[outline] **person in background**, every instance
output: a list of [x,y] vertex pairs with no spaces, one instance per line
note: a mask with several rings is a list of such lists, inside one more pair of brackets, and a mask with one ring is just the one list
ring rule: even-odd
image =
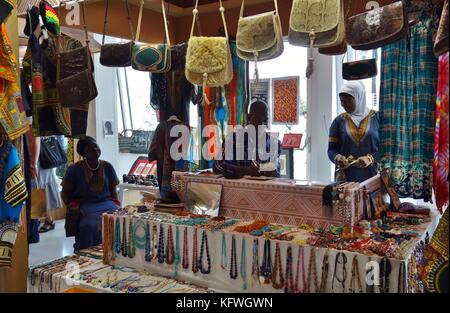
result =
[[101,151],[94,138],[87,136],[79,140],[76,150],[78,154],[82,156],[82,160],[70,166],[67,170],[62,183],[62,198],[68,209],[79,209],[81,213],[78,232],[75,236],[74,250],[77,251],[90,247],[98,245],[102,243],[101,225],[101,217],[103,213],[117,210],[120,205],[118,198],[116,187],[119,183],[116,173],[112,165],[106,161],[100,160]]
[[331,125],[329,134],[328,155],[331,162],[335,163],[341,173],[345,175],[345,181],[361,182],[370,178],[377,174],[377,163],[379,159],[378,147],[379,145],[379,118],[377,112],[368,108],[366,104],[366,98],[365,87],[361,81],[350,81],[345,83],[339,95],[342,107],[344,108],[345,112],[336,117]]

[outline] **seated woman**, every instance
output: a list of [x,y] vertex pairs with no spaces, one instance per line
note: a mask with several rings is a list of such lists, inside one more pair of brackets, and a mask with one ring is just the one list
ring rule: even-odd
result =
[[[223,145],[222,154],[222,160],[214,162],[214,171],[221,173],[228,178],[240,178],[246,175],[253,176],[263,176],[280,177],[280,167],[279,158],[281,151],[281,145],[280,141],[258,127],[260,126],[267,126],[268,122],[268,109],[266,103],[259,101],[255,101],[250,106],[250,111],[248,116],[249,126],[255,127],[255,136],[249,136],[248,127],[245,129],[241,128],[228,135]],[[259,140],[265,140],[265,153],[267,157],[264,159],[263,151],[259,150]],[[232,153],[226,151],[227,141],[232,139]],[[242,132],[243,142],[239,142],[237,139],[239,132]],[[270,146],[276,143],[277,147],[272,151]],[[239,154],[244,157],[239,159]],[[271,155],[273,152],[276,155]]]
[[336,179],[339,181],[346,180],[344,181],[362,182],[377,174],[377,167],[376,163],[379,159],[378,147],[379,143],[379,127],[378,112],[371,110],[366,106],[366,97],[365,88],[362,82],[358,81],[349,81],[343,87],[339,95],[340,96],[341,104],[346,112],[341,114],[335,118],[330,128],[329,138],[328,153],[329,159],[340,168],[344,168],[354,161],[354,165],[343,170],[340,174],[344,174],[345,178],[340,175],[343,179]]
[[94,138],[86,136],[77,143],[77,151],[84,159],[72,165],[68,168],[62,183],[62,198],[68,210],[79,208],[81,216],[77,233],[75,237],[74,251],[78,251],[102,243],[101,224],[101,215],[106,212],[117,210],[119,203],[116,188],[119,182],[115,171],[112,165],[105,161],[99,159],[101,152]]

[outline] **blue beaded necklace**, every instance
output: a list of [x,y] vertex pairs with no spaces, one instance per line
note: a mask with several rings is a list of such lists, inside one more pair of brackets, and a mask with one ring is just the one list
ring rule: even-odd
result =
[[200,218],[196,218],[186,219],[176,220],[175,223],[177,225],[182,225],[191,226],[200,225],[206,223],[208,220],[208,218],[202,217]]
[[127,250],[128,246],[127,242],[126,227],[126,219],[124,216],[122,226],[122,255],[123,257],[127,257]]
[[129,221],[128,238],[129,242],[128,255],[129,258],[134,258],[134,257],[136,253],[136,249],[134,237],[134,231],[133,220],[131,217]]
[[178,273],[178,268],[180,264],[181,259],[180,256],[179,237],[179,233],[178,226],[176,226],[175,229],[175,262],[173,278],[175,279],[177,277]]
[[145,228],[145,260],[150,263],[153,257],[152,255],[152,251],[151,244],[152,246],[151,240],[150,227],[149,223],[146,223]]
[[[145,250],[146,249],[147,237],[146,225],[142,220],[138,219],[135,223],[133,229],[133,239],[135,247],[141,250]],[[138,236],[138,231],[141,227],[145,233],[141,236]]]
[[157,253],[157,257],[158,261],[160,264],[164,263],[165,256],[164,253],[164,233],[163,224],[160,224],[159,239]]
[[226,244],[226,240],[225,233],[222,233],[222,245],[221,262],[221,267],[224,271],[227,267],[227,257]]
[[119,217],[116,217],[115,220],[115,228],[114,245],[113,249],[114,255],[113,253],[115,259],[117,253],[118,255],[121,251],[121,242],[120,225],[120,221]]
[[243,280],[243,290],[246,290],[247,288],[246,275],[246,252],[245,237],[242,238],[241,252],[241,256],[240,273]]

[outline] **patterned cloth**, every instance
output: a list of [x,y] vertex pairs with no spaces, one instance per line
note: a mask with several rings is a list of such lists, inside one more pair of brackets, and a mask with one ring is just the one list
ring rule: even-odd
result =
[[406,39],[383,47],[382,54],[380,100],[380,143],[381,165],[382,169],[390,169],[393,183],[400,197],[422,198],[426,201],[430,201],[432,194],[432,175],[436,87],[437,83],[438,64],[433,52],[433,17],[424,10],[419,17],[419,22],[410,28],[410,42]]
[[274,105],[273,118],[273,123],[292,124],[298,124],[299,114],[299,77],[284,79],[274,79],[273,84],[273,96],[274,100],[273,107]]
[[442,212],[443,208],[449,204],[449,188],[447,178],[449,174],[449,119],[448,115],[449,111],[449,104],[448,100],[449,92],[449,54],[448,52],[439,58],[439,74],[436,107],[436,127],[434,153],[433,174],[434,181],[433,186],[435,194],[437,208]]
[[28,195],[25,183],[20,166],[20,162],[18,153],[15,147],[9,141],[0,146],[0,267],[5,266],[11,266],[12,249],[16,239],[19,220],[23,202],[27,199]]

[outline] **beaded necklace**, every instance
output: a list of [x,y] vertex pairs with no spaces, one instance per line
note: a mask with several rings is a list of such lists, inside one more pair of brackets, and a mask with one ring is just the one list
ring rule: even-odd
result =
[[115,227],[114,246],[114,257],[115,259],[117,253],[118,255],[121,251],[121,244],[120,225],[120,221],[119,217],[116,217],[115,220]]
[[133,259],[136,253],[136,249],[134,237],[134,231],[133,220],[131,217],[129,221],[128,236],[129,242],[128,253],[128,257]]
[[176,278],[178,274],[178,270],[180,263],[180,256],[179,237],[179,230],[177,225],[175,228],[175,260],[174,273],[173,277],[174,279]]
[[286,260],[286,274],[285,272],[286,282],[285,287],[284,289],[285,293],[293,293],[294,291],[293,271],[292,264],[292,259],[293,261],[292,254],[292,248],[290,245],[287,249]]
[[271,246],[271,241],[267,239],[266,239],[264,244],[264,248],[263,263],[260,268],[260,272],[262,276],[262,279],[264,279],[264,284],[268,284],[271,282],[272,274],[272,266],[271,253],[271,249],[270,244]]
[[308,270],[308,278],[307,291],[305,292],[309,293],[312,292],[311,287],[311,276],[313,276],[314,287],[314,291],[316,294],[319,290],[317,272],[316,261],[316,257],[315,248],[311,247],[309,263]]
[[391,271],[391,264],[389,259],[385,257],[386,258],[383,258],[380,264],[380,293],[388,293],[389,291],[389,287],[390,281],[389,279]]
[[[141,250],[145,250],[146,248],[147,241],[146,224],[143,220],[139,219],[137,219],[134,224],[133,229],[133,240],[135,247]],[[139,237],[138,233],[139,229],[143,229],[143,235]]]
[[151,239],[150,226],[148,222],[146,223],[145,224],[145,236],[146,240],[145,245],[145,260],[150,263],[153,257],[152,252],[152,244]]
[[243,280],[243,290],[245,290],[247,289],[246,272],[246,250],[245,237],[242,238],[241,250],[241,254],[240,273]]
[[350,293],[361,293],[362,291],[362,287],[360,279],[359,268],[358,260],[356,254],[353,258],[352,265],[352,273],[349,290]]
[[165,259],[164,250],[164,231],[163,224],[160,224],[159,234],[159,238],[157,251],[157,255],[158,263],[163,264]]
[[189,265],[188,254],[188,240],[187,235],[188,237],[188,231],[187,227],[184,228],[183,247],[183,252],[182,265],[183,269],[188,269]]
[[323,259],[322,268],[322,273],[320,289],[319,293],[326,293],[327,288],[327,284],[329,268],[329,264],[328,257],[329,259],[328,251],[329,250],[327,250],[324,255]]
[[259,259],[259,239],[257,238],[256,237],[253,241],[253,248],[252,267],[252,281],[251,279],[252,286],[256,281],[256,284],[260,285],[260,281],[259,276],[260,276]]
[[193,273],[197,273],[199,269],[198,268],[198,250],[197,246],[198,246],[197,228],[194,228],[193,240],[193,244],[192,261],[192,271]]
[[108,264],[112,258],[112,254],[113,248],[112,250],[113,242],[113,236],[114,220],[110,218],[109,214],[104,214],[103,217],[103,238],[102,243],[103,253],[103,257],[102,259],[104,264]]
[[167,241],[165,257],[166,255],[166,263],[170,265],[174,263],[175,256],[173,238],[173,234],[172,227],[173,226],[169,225],[168,230]]
[[[282,265],[280,247],[278,241],[276,244],[274,266],[272,274],[272,285],[274,289],[280,289],[284,287],[284,281]],[[279,280],[277,283],[277,276],[279,276]]]
[[[203,231],[202,234],[201,250],[200,254],[200,258],[198,266],[201,273],[204,274],[209,274],[211,271],[211,260],[209,251],[208,240],[207,236],[206,231]],[[207,269],[204,269],[203,264],[204,247],[206,250],[206,256],[208,265]]]
[[127,250],[128,246],[127,242],[126,227],[126,219],[124,216],[122,226],[122,255],[123,257],[127,257]]
[[[297,267],[294,288],[295,293],[305,292],[306,286],[305,268],[304,267],[305,263],[304,262],[304,250],[303,246],[299,246],[298,250]],[[299,287],[299,283],[300,269],[302,273],[302,285],[303,289]],[[300,266],[300,262],[301,264],[301,269]]]
[[404,262],[401,262],[400,265],[398,279],[398,288],[397,292],[400,293],[405,293],[405,272],[405,266]]
[[[344,252],[339,252],[336,254],[335,261],[335,265],[332,282],[332,290],[334,293],[334,283],[335,279],[340,283],[342,284],[343,292],[345,292],[345,283],[347,275],[346,265],[347,261],[347,258]],[[337,270],[338,264],[342,264],[342,278],[339,278],[337,274]],[[341,256],[342,261],[339,261],[339,260]]]
[[236,245],[236,240],[234,235],[232,235],[232,240],[231,255],[230,268],[230,272],[229,274],[231,279],[236,279],[238,275],[237,270],[237,264]]
[[226,243],[226,239],[224,231],[222,234],[222,242],[221,261],[221,265],[220,265],[223,270],[226,270],[227,266],[227,258]]

